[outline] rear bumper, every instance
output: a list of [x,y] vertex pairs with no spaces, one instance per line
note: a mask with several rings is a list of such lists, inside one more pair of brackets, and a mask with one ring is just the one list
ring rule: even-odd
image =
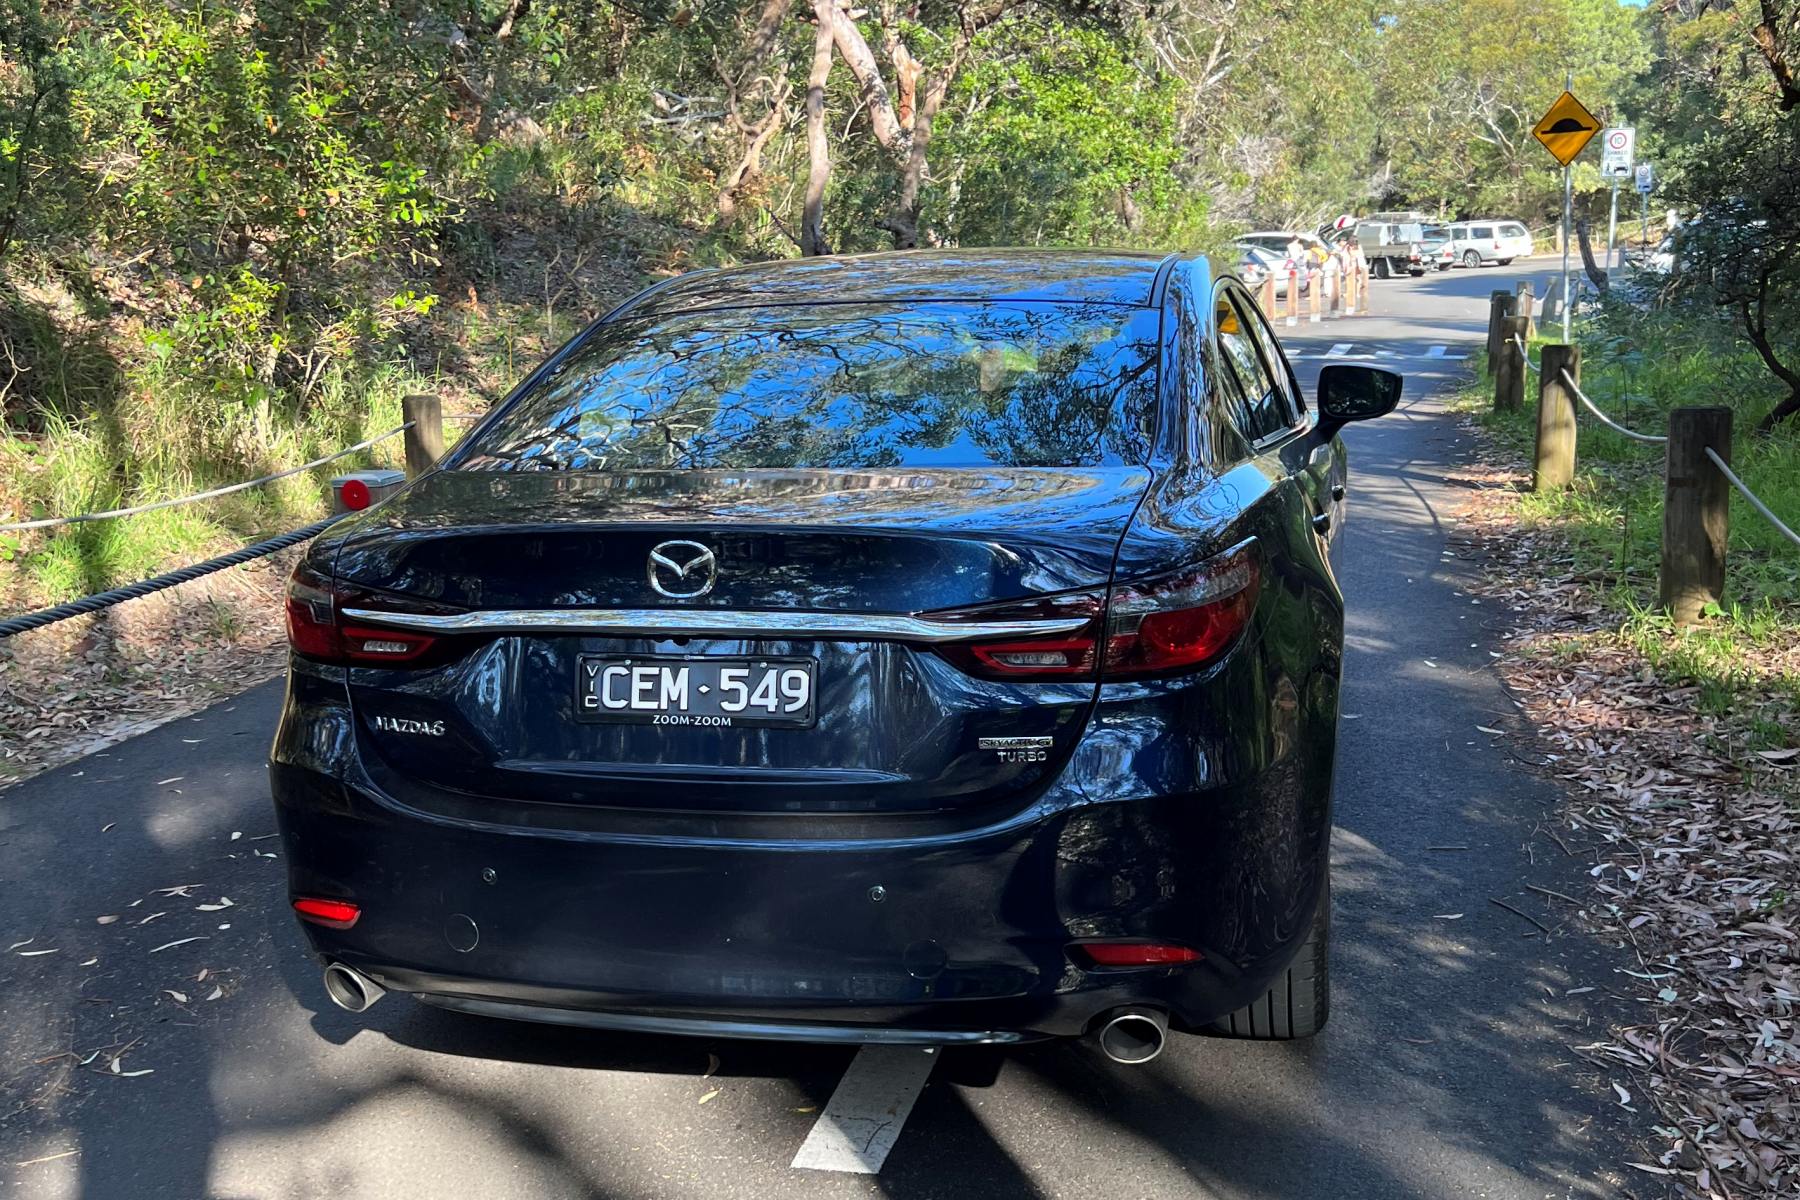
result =
[[[319,959],[353,965],[389,988],[446,1008],[512,1018],[640,1031],[840,1042],[996,1043],[1081,1034],[1112,1008],[1140,1004],[1166,1009],[1177,1026],[1200,1027],[1258,997],[1303,937],[1317,899],[1323,847],[1310,856],[1290,839],[1275,858],[1261,817],[1273,811],[1256,789],[1108,803],[1052,812],[975,833],[888,843],[759,843],[561,835],[467,827],[279,761],[270,770],[294,894],[355,900],[363,916],[347,931],[302,925]],[[1140,938],[1189,944],[1203,953],[1201,962],[1170,968],[1103,970],[1077,965],[1070,942],[1098,938]]]

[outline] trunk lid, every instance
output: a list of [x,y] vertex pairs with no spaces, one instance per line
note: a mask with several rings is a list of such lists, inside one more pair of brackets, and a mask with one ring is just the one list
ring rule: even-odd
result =
[[[1151,478],[1143,467],[549,473],[435,472],[355,524],[341,541],[333,569],[338,586],[375,607],[494,619],[496,627],[461,636],[423,666],[352,666],[347,674],[365,760],[383,785],[529,804],[717,813],[930,812],[1019,799],[1061,765],[1086,721],[1094,682],[998,683],[965,674],[907,627],[873,634],[856,619],[1018,602],[1107,584],[1118,542]],[[695,664],[691,678],[717,681],[718,658],[810,671],[804,727],[665,725],[584,715],[581,677],[612,665]],[[717,568],[711,589],[689,598],[663,593],[652,582],[652,552],[672,541],[699,548],[668,551],[677,563],[706,551]],[[639,614],[635,625],[563,630],[556,621],[624,610]],[[832,614],[839,628],[816,634],[796,627],[807,614]],[[675,592],[697,586],[663,566],[657,580]],[[732,634],[719,625],[740,618],[751,625]]]

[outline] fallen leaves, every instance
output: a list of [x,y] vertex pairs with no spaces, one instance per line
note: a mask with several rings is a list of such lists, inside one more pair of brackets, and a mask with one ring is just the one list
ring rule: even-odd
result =
[[183,945],[202,940],[209,940],[206,935],[199,935],[176,940],[156,947],[148,952],[152,954],[157,953]]
[[[1652,1162],[1629,1161],[1631,1169],[1676,1180],[1686,1196],[1790,1198],[1800,1186],[1800,920],[1792,906],[1800,897],[1800,746],[1751,750],[1743,727],[1704,703],[1699,686],[1663,676],[1616,632],[1622,614],[1610,607],[1618,579],[1580,575],[1555,530],[1527,528],[1518,514],[1519,470],[1476,468],[1481,486],[1452,543],[1486,562],[1481,594],[1499,603],[1513,622],[1495,665],[1518,706],[1550,746],[1540,767],[1564,786],[1566,796],[1550,835],[1568,853],[1591,858],[1591,897],[1576,902],[1578,918],[1632,955],[1636,969],[1620,969],[1645,1017],[1578,1051],[1618,1072],[1611,1084],[1620,1107],[1653,1109],[1661,1145]],[[1800,741],[1800,715],[1771,683],[1758,707],[1764,724]],[[1771,680],[1800,675],[1800,645],[1777,645],[1758,664]]]

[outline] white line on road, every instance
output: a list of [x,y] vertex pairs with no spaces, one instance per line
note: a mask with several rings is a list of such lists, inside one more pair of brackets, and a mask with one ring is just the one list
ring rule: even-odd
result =
[[1355,343],[1338,343],[1331,346],[1327,353],[1326,357],[1341,357],[1349,354]]
[[877,1174],[896,1140],[937,1059],[937,1049],[870,1044],[858,1052],[791,1164],[791,1168]]
[[1451,361],[1462,361],[1466,359],[1467,355],[1449,355],[1447,345],[1431,345],[1427,353],[1426,358],[1443,359]]

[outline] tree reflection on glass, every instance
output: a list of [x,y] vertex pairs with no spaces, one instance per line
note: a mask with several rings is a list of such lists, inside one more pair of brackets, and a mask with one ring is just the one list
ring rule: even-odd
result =
[[1052,467],[1117,465],[1144,461],[1154,412],[1157,311],[1110,304],[936,303],[901,306],[830,304],[705,311],[600,327],[558,370],[499,417],[454,464],[470,470],[644,470],[717,468]]

